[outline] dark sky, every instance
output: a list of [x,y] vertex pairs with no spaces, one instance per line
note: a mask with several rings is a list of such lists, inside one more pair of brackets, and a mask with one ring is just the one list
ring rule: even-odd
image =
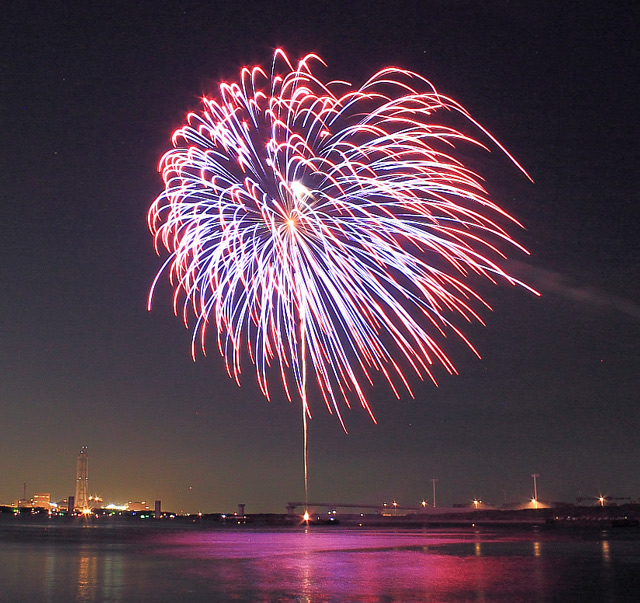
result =
[[0,192],[0,504],[22,494],[22,484],[58,499],[74,491],[75,457],[82,445],[90,447],[90,490],[110,501],[162,499],[166,508],[226,512],[244,501],[248,512],[283,511],[287,500],[303,500],[301,409],[278,394],[268,404],[247,370],[240,389],[229,379],[213,345],[208,358],[190,361],[190,334],[173,315],[167,294],[160,296],[150,314],[146,310],[147,292],[159,265],[146,224],[146,210],[163,186],[156,167],[172,133],[204,93],[215,94],[218,81],[234,78],[245,64],[269,65],[274,47],[284,47],[293,58],[315,51],[327,61],[329,75],[359,83],[389,64],[417,71],[460,102],[510,150],[533,176],[533,185],[497,153],[485,156],[488,187],[497,201],[527,227],[515,235],[531,252],[531,258],[515,254],[511,270],[541,291],[541,299],[506,286],[482,289],[495,311],[482,315],[488,325],[465,330],[482,355],[481,361],[457,343],[447,348],[461,375],[438,373],[439,387],[412,379],[416,397],[396,401],[382,382],[370,394],[377,425],[359,407],[345,413],[348,436],[316,399],[310,430],[310,498],[348,502],[394,500],[409,506],[431,495],[431,477],[438,478],[438,502],[525,500],[532,493],[531,473],[538,472],[541,499],[569,501],[599,494],[640,499],[640,134],[639,8],[627,4],[593,11],[586,2],[545,9],[537,2],[466,2],[204,2],[14,3],[0,24]]

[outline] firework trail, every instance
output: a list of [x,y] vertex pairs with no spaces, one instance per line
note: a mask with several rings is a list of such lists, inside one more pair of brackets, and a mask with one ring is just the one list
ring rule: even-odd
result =
[[450,318],[481,321],[476,309],[489,306],[471,287],[470,276],[527,287],[500,268],[504,246],[522,249],[497,222],[517,223],[489,199],[479,176],[454,157],[459,146],[487,148],[480,142],[445,123],[460,117],[488,143],[507,151],[456,102],[437,93],[429,82],[417,74],[396,68],[383,69],[357,89],[345,82],[324,82],[313,74],[311,66],[324,63],[311,53],[295,65],[278,49],[269,74],[259,67],[243,69],[238,83],[221,83],[218,98],[203,98],[201,112],[188,114],[186,125],[173,134],[173,147],[159,162],[166,188],[149,209],[148,221],[158,252],[162,246],[170,253],[152,285],[148,305],[161,275],[167,273],[175,290],[174,308],[193,329],[192,356],[214,336],[229,373],[239,382],[242,354],[248,352],[264,395],[269,398],[269,381],[277,369],[289,400],[295,390],[302,400],[306,447],[307,373],[314,378],[327,406],[342,422],[341,407],[356,399],[374,418],[362,388],[379,371],[398,397],[400,387],[412,393],[406,371],[432,379],[436,363],[452,374],[456,370],[438,342],[452,333],[474,349]]

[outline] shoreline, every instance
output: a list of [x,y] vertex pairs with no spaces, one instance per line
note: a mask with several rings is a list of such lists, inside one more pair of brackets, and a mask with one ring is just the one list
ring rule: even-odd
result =
[[357,513],[335,513],[328,515],[312,513],[310,522],[305,522],[299,514],[260,513],[243,515],[218,513],[178,514],[165,513],[158,519],[151,513],[110,513],[100,510],[84,515],[53,515],[43,510],[24,509],[19,512],[4,507],[0,509],[0,525],[91,527],[106,527],[154,525],[160,527],[201,527],[240,528],[244,527],[287,528],[305,527],[333,529],[338,526],[343,528],[410,529],[475,528],[520,528],[535,527],[620,529],[640,527],[640,505],[625,505],[618,507],[564,507],[543,509],[507,510],[480,510],[443,512],[439,513],[420,512],[394,516],[388,515]]

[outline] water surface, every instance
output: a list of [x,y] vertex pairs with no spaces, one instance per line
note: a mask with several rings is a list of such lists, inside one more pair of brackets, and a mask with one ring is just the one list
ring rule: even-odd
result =
[[224,528],[196,525],[171,526],[166,522],[111,523],[103,521],[90,524],[55,522],[32,524],[19,520],[0,523],[0,601],[150,601],[329,602],[349,601],[366,603],[418,601],[441,602],[635,602],[640,601],[640,533],[636,530],[582,531],[539,528],[416,530],[349,528],[309,528],[259,529],[243,526]]

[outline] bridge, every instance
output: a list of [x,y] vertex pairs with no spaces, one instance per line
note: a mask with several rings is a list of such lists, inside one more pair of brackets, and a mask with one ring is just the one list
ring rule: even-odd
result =
[[346,503],[324,502],[288,502],[286,506],[288,515],[294,515],[296,507],[302,507],[303,509],[312,508],[324,508],[330,511],[341,509],[359,509],[371,511],[382,514],[387,514],[394,513],[398,511],[407,511],[416,512],[424,508],[424,506],[414,507],[416,506],[400,506],[397,502],[387,503],[378,503],[374,504],[362,503]]

